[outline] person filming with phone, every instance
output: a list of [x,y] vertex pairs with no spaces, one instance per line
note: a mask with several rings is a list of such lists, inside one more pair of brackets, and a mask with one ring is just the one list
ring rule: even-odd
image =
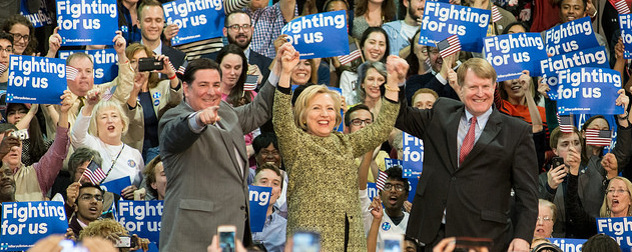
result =
[[[590,232],[581,223],[569,216],[569,210],[573,209],[586,213],[594,218],[599,216],[609,180],[617,176],[619,166],[623,166],[629,158],[629,151],[632,140],[630,123],[627,117],[628,111],[625,116],[617,115],[617,143],[610,153],[606,154],[602,157],[595,155],[584,155],[587,144],[583,134],[573,126],[572,133],[565,133],[558,127],[551,132],[550,145],[556,157],[552,159],[551,166],[548,172],[539,175],[538,197],[553,202],[557,207],[555,223],[553,233],[553,237],[579,238],[586,239],[590,237]],[[587,128],[608,129],[607,122],[603,116],[593,116],[583,124]],[[615,102],[617,106],[627,107],[630,99],[620,89],[619,96]],[[568,205],[570,191],[580,199],[572,201],[573,205]],[[601,148],[596,146],[590,148]]]
[[[175,68],[171,67],[170,58],[164,55],[154,56],[154,52],[144,45],[135,43],[128,46],[125,51],[126,56],[130,59],[130,64],[134,70],[135,76],[132,91],[126,102],[127,104],[125,111],[130,121],[128,129],[128,133],[123,136],[123,141],[133,147],[141,151],[143,157],[146,162],[150,161],[154,157],[159,154],[158,124],[161,114],[171,107],[175,107],[182,99],[181,81],[176,76]],[[160,79],[158,75],[160,73],[168,77],[168,79]],[[154,64],[147,65],[140,62],[144,60]]]

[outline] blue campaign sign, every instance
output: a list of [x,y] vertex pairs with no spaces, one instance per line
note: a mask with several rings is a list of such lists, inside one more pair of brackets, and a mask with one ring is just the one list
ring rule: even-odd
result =
[[630,248],[632,248],[632,217],[617,217],[615,218],[597,218],[597,229],[598,233],[602,233],[607,235],[615,239],[620,246],[624,251],[629,251]]
[[10,202],[2,204],[2,231],[0,237],[0,251],[25,251],[39,240],[52,234],[65,234],[68,227],[68,223],[64,207],[63,202],[53,201],[33,201],[31,202]]
[[122,190],[127,187],[131,185],[131,181],[129,176],[127,176],[121,178],[109,181],[105,183],[102,183],[100,186],[103,190],[111,192],[120,195]]
[[89,55],[94,63],[94,67],[93,71],[94,75],[94,84],[101,84],[109,82],[113,80],[118,74],[118,64],[117,66],[118,59],[116,51],[112,48],[107,49],[95,50],[74,50],[76,51],[69,50],[65,50],[59,51],[59,58],[64,59],[64,60],[72,54],[76,52],[83,52]]
[[[408,178],[409,186],[409,191],[408,195],[407,200],[408,201],[412,203],[415,195],[416,187],[418,183],[419,180],[416,178]],[[370,200],[373,200],[373,197],[377,196],[379,191],[376,187],[375,183],[373,183],[369,182],[368,184],[367,182],[367,192]]]
[[552,238],[546,238],[552,243],[559,247],[564,252],[581,252],[582,250],[583,244],[587,241],[586,239],[582,239]]
[[405,132],[402,132],[403,144],[403,176],[406,178],[417,178],[420,176],[423,169],[424,149],[423,141],[420,139],[409,134]]
[[172,45],[180,45],[212,38],[221,37],[223,34],[222,30],[224,26],[224,22],[225,16],[222,1],[218,0],[197,1],[187,0],[176,0],[163,4],[163,7],[166,20],[168,24],[176,24],[179,28],[178,34],[171,40]]
[[545,32],[545,36],[546,52],[552,56],[569,53],[569,52],[587,49],[599,46],[593,30],[590,17],[586,16],[586,17],[561,24],[550,29]]
[[21,0],[20,7],[20,14],[24,16],[29,19],[29,20],[35,28],[41,27],[46,25],[50,25],[54,22],[51,17],[51,13],[47,9],[45,1],[43,0],[40,1],[40,8],[35,12],[30,12],[28,5],[28,0]]
[[265,223],[267,210],[269,205],[271,194],[272,187],[265,187],[249,185],[249,202],[250,209],[249,213],[250,221],[250,227],[252,232],[261,232],[263,229]]
[[322,58],[345,55],[349,54],[346,17],[345,11],[341,11],[327,12],[304,16],[293,20],[286,24],[282,29],[281,33],[288,35],[288,40],[300,54],[301,59]]
[[596,114],[609,115],[624,114],[624,109],[619,106],[615,106],[615,101],[618,96],[617,92],[621,89],[621,77],[619,72],[611,69],[583,67],[577,67],[559,71],[558,75],[559,83],[557,91],[557,101],[558,111],[560,115],[576,114]]
[[132,234],[136,234],[142,238],[147,238],[152,242],[158,243],[161,225],[161,220],[163,212],[164,203],[162,200],[140,201],[127,201],[121,200],[118,204],[116,214],[118,222],[128,230]]
[[66,46],[79,45],[109,45],[113,44],[112,40],[115,35],[118,28],[118,19],[117,4],[116,0],[57,0],[56,5],[57,23],[60,28],[59,33],[62,39],[62,45]]
[[483,48],[483,39],[486,35],[490,20],[491,12],[490,10],[479,9],[439,2],[426,1],[424,14],[422,19],[421,30],[418,43],[423,45],[434,46],[439,42],[455,34],[458,36],[463,51],[476,52],[482,52]]
[[384,158],[385,162],[385,168],[388,169],[394,166],[398,166],[402,167],[403,165],[403,164],[402,160],[388,158]]
[[590,67],[609,68],[607,54],[603,46],[596,47],[580,51],[571,52],[566,54],[546,58],[540,61],[540,67],[543,79],[549,86],[552,89],[547,93],[552,100],[557,100],[557,95],[558,75],[558,71],[564,70],[575,67]]
[[623,39],[624,47],[624,58],[627,59],[631,59],[632,57],[632,14],[619,14],[619,22],[621,33],[621,38]]
[[540,76],[541,69],[539,68],[540,60],[548,58],[544,49],[544,44],[542,39],[540,33],[517,33],[515,34],[508,34],[484,38],[484,45],[485,57],[492,65],[496,71],[497,75],[497,81],[518,79],[523,70],[529,70],[531,76]]
[[18,55],[10,55],[9,76],[6,99],[7,103],[23,103],[46,104],[60,104],[61,100],[60,97],[67,88],[66,71],[65,60],[52,58]]

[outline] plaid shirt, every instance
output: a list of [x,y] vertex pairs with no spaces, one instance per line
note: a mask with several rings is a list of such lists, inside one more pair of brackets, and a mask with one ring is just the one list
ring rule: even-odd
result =
[[[269,58],[275,58],[276,52],[274,46],[274,40],[281,34],[281,30],[286,23],[282,14],[279,3],[279,1],[272,6],[267,7],[253,11],[249,8],[245,8],[244,11],[248,13],[252,17],[253,23],[255,26],[254,32],[250,46],[251,49]],[[298,7],[295,5],[294,17],[298,17]]]

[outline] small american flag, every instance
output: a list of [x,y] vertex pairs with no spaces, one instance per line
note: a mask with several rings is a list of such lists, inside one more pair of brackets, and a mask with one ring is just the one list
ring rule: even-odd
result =
[[341,65],[343,65],[347,64],[360,57],[361,57],[361,52],[360,50],[355,43],[353,43],[349,45],[350,50],[350,54],[342,56],[341,55],[338,59]]
[[440,55],[444,58],[453,54],[461,50],[461,45],[457,35],[452,35],[446,39],[437,43],[437,46],[439,50]]
[[75,81],[73,80],[75,80],[78,73],[78,69],[75,68],[71,66],[66,66],[66,76],[67,80]]
[[0,64],[0,75],[1,75],[7,70],[7,66],[1,63]]
[[244,85],[243,90],[246,91],[253,91],[255,90],[257,86],[257,82],[245,82]]
[[497,6],[492,4],[491,10],[492,16],[492,20],[494,23],[500,21],[502,18],[502,16],[499,11]]
[[605,146],[609,146],[611,142],[611,137],[612,131],[610,130],[588,129],[586,129],[586,144],[588,145]]
[[82,177],[86,177],[95,185],[99,185],[106,177],[106,175],[101,168],[93,161],[91,161],[84,172],[82,176]]
[[560,131],[563,133],[573,133],[574,131],[573,127],[572,116],[570,115],[559,115],[558,113],[557,117],[559,125]]
[[388,177],[388,175],[384,172],[380,170],[378,170],[378,177],[376,181],[376,188],[379,190],[383,190],[384,188],[384,186]]
[[614,0],[610,0],[611,3],[615,8],[618,12],[620,14],[630,14],[630,9],[627,4],[625,0],[620,0],[618,1]]
[[114,91],[117,86],[113,86],[113,87],[106,89],[104,93],[101,95],[101,99],[104,100],[110,100],[113,95]]
[[175,72],[181,75],[184,75],[184,73],[186,69],[186,68],[188,65],[188,61],[186,61],[180,66],[179,66],[178,70]]

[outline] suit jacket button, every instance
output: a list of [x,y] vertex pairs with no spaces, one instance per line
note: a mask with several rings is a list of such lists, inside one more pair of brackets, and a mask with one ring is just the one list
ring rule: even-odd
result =
[[241,206],[240,208],[241,210],[245,210],[245,206]]
[[454,181],[456,180],[456,177],[452,177],[451,180]]

